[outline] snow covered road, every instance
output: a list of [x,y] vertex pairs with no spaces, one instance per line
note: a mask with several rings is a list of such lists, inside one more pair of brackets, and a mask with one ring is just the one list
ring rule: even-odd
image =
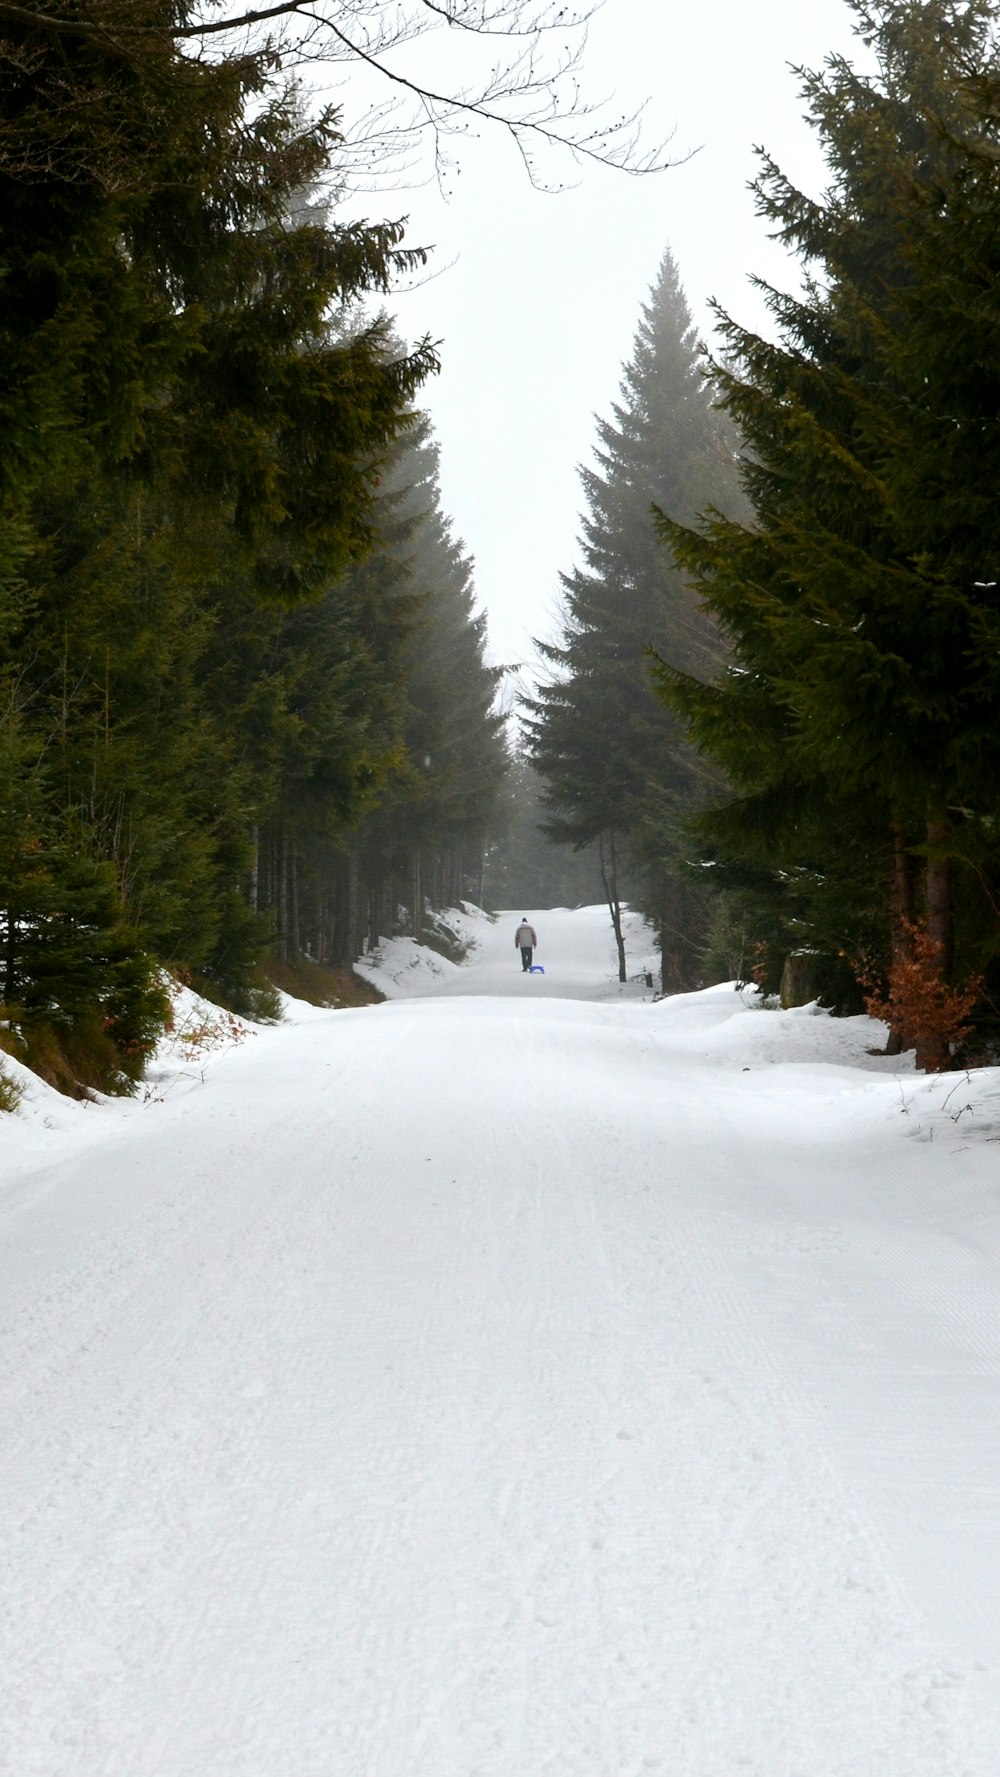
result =
[[866,1054],[866,1023],[751,1010],[730,989],[654,1004],[616,988],[606,914],[537,913],[546,976],[521,978],[506,924],[478,927],[480,947],[464,970],[389,971],[402,998],[359,1012],[309,1012],[165,1088],[163,1102],[1,1120],[0,1355],[4,1432],[0,1474],[0,1771],[8,1777],[695,1777],[997,1777],[1000,1760],[1000,1073],[927,1082]]

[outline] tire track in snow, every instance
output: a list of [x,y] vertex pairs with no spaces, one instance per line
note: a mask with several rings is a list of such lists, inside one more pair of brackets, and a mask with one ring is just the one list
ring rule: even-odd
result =
[[[100,1229],[56,1269],[26,1313],[15,1284],[5,1354],[12,1380],[4,1465],[6,1672],[20,1675],[8,1718],[28,1725],[22,1747],[8,1733],[0,1767],[18,1777],[39,1773],[122,1770],[114,1751],[115,1690],[169,1666],[172,1623],[182,1690],[198,1622],[211,1616],[212,1575],[225,1555],[232,1475],[244,1468],[261,1410],[239,1396],[248,1343],[290,1212],[316,1184],[309,1172],[294,1186],[296,1119],[268,1130],[272,1153],[252,1154],[251,1139],[238,1144],[247,1166],[241,1184],[233,1175],[232,1134],[203,1124],[187,1144],[182,1127],[174,1156],[183,1178],[144,1178],[142,1135],[109,1144],[111,1201],[124,1212],[124,1228]],[[52,1661],[62,1662],[63,1722],[57,1730],[35,1717],[49,1700]],[[250,1343],[265,1374],[273,1329],[265,1321]],[[203,1502],[208,1501],[216,1540],[192,1537]],[[37,1731],[43,1749],[37,1767],[29,1750]],[[289,1342],[279,1309],[275,1316],[279,1341]],[[208,1163],[200,1152],[207,1138],[214,1146]]]
[[[962,1742],[963,1673],[939,1659],[912,1603],[898,1588],[888,1555],[844,1471],[815,1433],[814,1416],[804,1413],[742,1280],[741,1254],[725,1248],[725,1217],[712,1202],[702,1163],[696,1194],[666,1183],[659,1199],[669,1218],[657,1229],[651,1210],[640,1222],[643,1239],[658,1233],[678,1313],[659,1314],[653,1269],[646,1307],[659,1324],[669,1362],[650,1344],[645,1406],[632,1416],[661,1413],[656,1449],[670,1451],[672,1508],[681,1500],[681,1533],[669,1525],[663,1539],[671,1561],[669,1580],[692,1600],[687,1650],[691,1685],[690,1746],[681,1733],[672,1750],[680,1769],[717,1770],[705,1744],[716,1734],[719,1775],[732,1767],[731,1711],[750,1665],[772,1706],[761,1711],[764,1738],[754,1754],[752,1730],[739,1752],[748,1770],[774,1770],[776,1715],[782,1754],[813,1771],[821,1748],[826,1771],[966,1771]],[[835,1678],[818,1656],[789,1666],[788,1628],[791,1620],[801,1655],[807,1654],[817,1623],[833,1614],[864,1656],[864,1672],[847,1667]],[[660,1176],[677,1180],[685,1149],[675,1128],[662,1148]],[[648,1260],[641,1245],[624,1254],[623,1287],[633,1295]],[[653,1385],[656,1378],[679,1400],[673,1442]],[[860,1711],[854,1747],[835,1766],[831,1746],[852,1737],[847,1712]],[[715,1657],[711,1676],[690,1656],[700,1644]],[[626,1588],[618,1616],[628,1624],[634,1599]],[[650,1192],[639,1186],[633,1199],[651,1207]],[[683,1647],[672,1649],[669,1670],[685,1659]],[[651,1472],[638,1492],[657,1496]],[[695,1128],[689,1152],[692,1160],[703,1143]],[[621,1202],[613,1205],[615,1230],[622,1228]],[[935,1711],[933,1739],[928,1745],[928,1716]],[[732,1622],[713,1616],[713,1599]]]
[[[967,1712],[980,1723],[985,1747],[1000,1743],[1000,1712],[995,1673],[1000,1644],[997,1603],[1000,1440],[996,1409],[1000,1395],[1000,1280],[974,1249],[950,1243],[922,1224],[919,1169],[907,1144],[844,1157],[842,1178],[827,1179],[827,1201],[817,1204],[817,1224],[795,1219],[803,1201],[790,1158],[777,1157],[773,1224],[760,1219],[747,1245],[744,1225],[745,1269],[773,1278],[769,1316],[787,1367],[789,1351],[799,1350],[811,1388],[807,1398],[801,1378],[789,1378],[803,1414],[844,1477],[863,1492],[868,1522],[889,1566],[919,1578],[919,1605],[910,1580],[911,1603],[947,1635],[952,1657],[914,1676],[913,1685],[936,1712],[945,1693],[967,1691]],[[811,1299],[801,1287],[803,1256],[816,1283]],[[891,1214],[878,1217],[877,1203],[886,1196],[894,1203]],[[981,1653],[992,1647],[994,1671]],[[837,1213],[836,1230],[822,1223]]]
[[[190,1189],[191,1219],[170,1235],[131,1221],[107,1301],[68,1289],[50,1326],[68,1360],[63,1381],[39,1348],[32,1359],[47,1423],[64,1412],[70,1431],[22,1562],[10,1570],[18,1629],[6,1666],[21,1684],[11,1777],[604,1777],[987,1777],[962,1748],[958,1685],[897,1586],[836,1446],[826,1449],[773,1348],[774,1315],[752,1296],[745,1244],[780,1258],[780,1242],[733,1214],[731,1189],[705,1151],[705,1118],[670,1092],[655,1051],[623,1020],[550,1005],[535,1019],[465,1006],[459,1079],[449,1008],[439,1003],[314,1033],[335,1059],[342,1103],[320,1109],[291,1084],[291,1063],[241,1137],[245,1179],[214,1200]],[[176,1164],[220,1136],[192,1103]],[[384,1080],[386,1045],[396,1048],[391,1094],[368,1098],[365,1070]],[[450,1113],[455,1089],[477,1103],[475,1134]],[[45,1424],[24,1432],[21,1456],[45,1459]],[[544,1102],[515,1096],[532,1070],[547,1077]],[[67,1674],[55,1723],[38,1712],[57,1695],[51,1662]]]
[[[586,1437],[585,1481],[574,1488],[565,1457],[570,1428],[558,1418],[559,1398],[587,1378],[587,1414],[594,1416],[593,1356],[585,1363],[568,1333],[587,1305],[554,1292],[559,1254],[571,1250],[570,1272],[580,1275],[580,1203],[558,1205],[519,1175],[505,1137],[506,1185],[514,1185],[524,1240],[511,1239],[506,1261],[517,1284],[507,1301],[532,1312],[506,1384],[531,1382],[529,1412],[513,1413],[517,1481],[506,1493],[507,1584],[520,1601],[514,1620],[526,1693],[510,1713],[522,1720],[517,1755],[531,1770],[618,1772],[660,1755],[664,1726],[662,1686],[672,1695],[670,1756],[683,1754],[685,1733],[702,1770],[715,1735],[720,1772],[732,1762],[730,1673],[755,1654],[750,1642],[776,1619],[781,1633],[771,1662],[760,1667],[779,1713],[785,1711],[781,1757],[813,1760],[833,1729],[845,1730],[837,1710],[859,1705],[858,1740],[838,1768],[846,1772],[885,1771],[887,1757],[899,1773],[961,1770],[946,1744],[928,1746],[925,1726],[904,1686],[898,1642],[922,1652],[920,1632],[909,1620],[847,1508],[830,1509],[835,1490],[827,1474],[818,1500],[797,1498],[807,1485],[817,1492],[814,1451],[800,1455],[801,1476],[790,1456],[802,1444],[802,1426],[773,1382],[762,1387],[763,1355],[759,1342],[747,1370],[747,1326],[718,1282],[727,1269],[710,1226],[674,1247],[675,1266],[686,1270],[685,1313],[711,1306],[708,1360],[712,1370],[732,1370],[783,1433],[742,1456],[740,1442],[759,1427],[736,1409],[732,1389],[710,1402],[683,1401],[690,1474],[672,1478],[671,1497],[715,1502],[690,1514],[682,1539],[635,1539],[634,1518],[656,1501],[656,1478],[640,1469],[640,1485],[631,1487],[621,1473],[640,1437],[619,1425],[613,1463],[607,1459],[608,1431],[621,1381],[618,1361],[607,1376],[598,1436]],[[801,1635],[824,1611],[841,1615],[867,1670],[820,1671],[811,1689],[801,1673],[787,1674],[789,1617]],[[601,1296],[598,1286],[607,1275],[607,1250],[597,1263],[591,1247],[583,1270],[593,1294],[588,1313],[620,1343],[630,1335],[654,1376],[663,1368],[662,1349],[675,1349],[684,1321],[674,1314],[645,1347],[625,1290]],[[466,1660],[463,1680],[445,1694],[454,1719],[451,1743],[438,1736],[425,1769],[448,1768],[454,1743],[485,1772],[518,1770],[507,1742],[491,1756],[478,1742],[477,1662]],[[709,1611],[706,1622],[673,1623],[649,1577],[659,1559],[663,1583],[680,1592],[682,1607],[707,1597],[727,1594],[729,1550],[740,1531],[756,1564],[742,1581],[743,1628],[730,1630]],[[759,1602],[761,1564],[751,1532],[760,1521],[769,1533],[767,1561],[787,1537],[789,1505],[797,1509],[800,1543]],[[695,1643],[711,1651],[720,1640],[727,1651],[707,1688],[699,1661],[689,1662],[691,1696],[671,1694],[670,1677]],[[578,1175],[593,1179],[601,1145],[588,1128],[574,1157]],[[773,1770],[773,1708],[758,1751],[744,1754],[747,1769]],[[547,1734],[565,1712],[571,1741],[562,1750],[547,1743]],[[805,1574],[817,1549],[837,1579],[828,1583]],[[612,1141],[599,1187],[614,1189],[618,1163]],[[675,1144],[654,1145],[650,1165],[661,1164]],[[769,1467],[779,1473],[769,1497],[759,1478]],[[493,1694],[489,1720],[504,1720],[503,1700]],[[423,1770],[427,1740],[418,1740],[415,1770]],[[534,1254],[535,1277],[524,1275],[524,1251]],[[609,1622],[617,1623],[617,1649],[608,1654]],[[521,1132],[525,1150],[537,1136],[537,1126]],[[872,1746],[872,1713],[885,1717]],[[548,1356],[533,1372],[530,1349]],[[403,1757],[387,1749],[387,1770]],[[636,1605],[648,1613],[637,1629]]]
[[[130,1670],[169,1669],[178,1575],[187,1591],[181,1653],[189,1663],[193,1600],[196,1614],[210,1611],[211,1580],[219,1549],[201,1548],[201,1569],[193,1586],[189,1555],[199,1501],[222,1499],[245,1458],[256,1418],[252,1410],[226,1416],[209,1385],[231,1354],[226,1331],[241,1308],[243,1320],[271,1263],[280,1220],[272,1202],[250,1207],[244,1198],[238,1227],[225,1230],[225,1272],[206,1255],[202,1242],[226,1227],[224,1216],[211,1215],[168,1250],[169,1272],[154,1289],[147,1266],[140,1283],[99,1304],[100,1328],[68,1356],[69,1395],[47,1361],[42,1379],[28,1371],[24,1379],[34,1391],[39,1429],[58,1423],[56,1447],[34,1447],[24,1436],[8,1453],[12,1470],[24,1481],[45,1476],[34,1497],[17,1511],[11,1487],[6,1490],[11,1546],[17,1566],[31,1575],[30,1602],[13,1582],[3,1586],[4,1596],[14,1603],[9,1645],[24,1673],[25,1716],[31,1717],[31,1697],[46,1698],[45,1673],[54,1654],[61,1660],[66,1719],[64,1744],[53,1743],[38,1770],[105,1770],[103,1707],[114,1713],[114,1688],[127,1680]],[[31,1768],[13,1747],[6,1768],[18,1777]],[[72,1637],[89,1621],[96,1646]],[[46,1558],[52,1544],[66,1552],[56,1563]],[[99,1646],[104,1622],[111,1639]]]

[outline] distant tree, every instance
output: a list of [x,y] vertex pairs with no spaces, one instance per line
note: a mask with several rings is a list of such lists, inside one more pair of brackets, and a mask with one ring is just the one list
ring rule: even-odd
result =
[[626,966],[621,938],[620,898],[625,889],[656,919],[663,933],[665,975],[677,985],[687,983],[696,965],[690,893],[676,872],[681,854],[680,816],[702,796],[711,774],[653,691],[650,652],[654,649],[687,672],[708,676],[723,657],[718,630],[658,541],[653,508],[659,506],[688,521],[707,504],[731,505],[737,498],[732,427],[715,412],[695,333],[674,260],[668,251],[642,316],[632,357],[623,371],[622,400],[598,426],[597,466],[580,471],[588,507],[583,520],[582,565],[562,576],[565,604],[560,640],[539,645],[552,679],[524,702],[525,749],[545,784],[548,833],[563,844],[596,848],[619,945],[622,980]]
[[507,764],[502,715],[494,708],[500,673],[484,661],[485,619],[475,608],[471,565],[441,508],[437,450],[426,415],[418,415],[383,460],[369,553],[334,583],[323,599],[290,611],[250,603],[244,615],[247,643],[233,651],[231,631],[214,655],[212,700],[228,707],[243,759],[253,763],[250,785],[254,798],[251,869],[240,872],[253,912],[270,922],[278,963],[307,959],[347,965],[405,918],[409,931],[420,935],[426,902],[438,906],[479,893],[485,842]]
[[481,893],[485,847],[508,764],[504,717],[497,703],[503,671],[486,663],[486,616],[476,609],[472,565],[442,509],[438,476],[438,450],[426,418],[422,418],[407,438],[384,484],[404,575],[399,588],[417,607],[401,652],[402,689],[398,714],[401,752],[382,799],[361,833],[359,859],[365,882],[371,936],[394,921],[399,904],[409,907],[413,932],[421,930],[425,897],[438,905]]
[[538,908],[595,904],[604,897],[597,854],[592,847],[578,851],[556,844],[543,829],[546,817],[541,780],[523,753],[514,756],[504,787],[487,861],[485,903],[489,909]]

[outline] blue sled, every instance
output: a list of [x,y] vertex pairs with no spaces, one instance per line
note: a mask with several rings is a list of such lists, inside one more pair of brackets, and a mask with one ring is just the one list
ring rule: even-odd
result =
[[544,967],[540,965],[531,965],[529,972],[532,973],[537,973],[544,974],[545,972]]

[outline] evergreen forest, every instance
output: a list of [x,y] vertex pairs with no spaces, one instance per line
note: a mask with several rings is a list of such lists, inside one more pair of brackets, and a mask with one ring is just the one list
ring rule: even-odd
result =
[[804,194],[763,151],[755,193],[759,218],[799,265],[798,291],[762,287],[773,326],[766,338],[717,311],[717,351],[702,370],[669,258],[645,310],[614,418],[600,426],[596,469],[586,471],[581,567],[566,575],[563,636],[545,651],[553,672],[525,709],[527,748],[546,785],[549,831],[573,847],[595,839],[636,900],[661,922],[667,987],[736,975],[798,1003],[812,997],[845,1012],[866,1006],[889,1024],[891,1049],[916,1048],[918,1065],[936,1069],[995,1054],[1000,1013],[1000,577],[992,448],[1000,438],[1000,70],[995,0],[851,0],[859,52],[798,73],[806,114],[824,151],[828,183],[821,199]]
[[263,1016],[276,1007],[272,983],[284,966],[346,964],[404,917],[419,934],[427,896],[451,900],[479,889],[488,826],[507,766],[507,749],[468,558],[441,507],[435,441],[417,398],[437,359],[428,341],[404,347],[383,307],[396,277],[422,262],[396,222],[340,223],[333,200],[341,138],[335,113],[309,114],[272,50],[193,54],[183,36],[188,10],[155,0],[117,0],[109,7],[3,8],[0,19],[3,114],[0,123],[0,536],[0,1002],[4,1045],[66,1090],[130,1090],[168,1013],[168,971],[233,1009]]
[[[716,309],[714,345],[699,339],[674,255],[665,250],[612,405],[581,474],[582,514],[555,635],[539,637],[540,681],[522,693],[513,744],[467,552],[442,504],[437,444],[420,396],[439,365],[432,340],[401,341],[390,313],[393,284],[425,263],[397,220],[346,221],[337,202],[348,152],[339,112],[306,106],[288,52],[301,9],[273,8],[282,36],[254,36],[255,13],[196,14],[177,0],[55,0],[45,9],[0,3],[0,1042],[66,1091],[133,1090],[167,1017],[172,975],[234,1010],[267,1017],[305,968],[344,972],[386,933],[424,934],[429,909],[472,898],[488,908],[606,900],[624,982],[623,902],[642,908],[658,931],[666,992],[734,977],[786,998],[884,1017],[891,1047],[937,1069],[996,1055],[1000,1031],[1000,548],[991,451],[1000,441],[1000,15],[996,0],[849,0],[859,51],[797,74],[805,113],[826,158],[824,195],[807,196],[762,149],[754,192],[760,223],[789,253],[789,290],[761,286],[771,324],[758,333]],[[561,125],[508,119],[527,163]],[[501,77],[477,114],[495,123],[504,100]],[[612,134],[598,154],[627,166],[629,150]]]
[[815,985],[835,1003],[852,1004],[860,989],[890,1022],[893,1047],[912,1048],[927,1068],[991,1051],[1000,984],[1000,612],[992,448],[1000,436],[998,399],[1000,70],[996,7],[985,0],[853,3],[864,66],[837,58],[802,80],[807,111],[825,152],[829,183],[823,200],[810,200],[765,156],[756,190],[759,213],[803,267],[801,294],[767,293],[777,339],[767,342],[720,315],[723,354],[714,371],[724,408],[745,438],[744,481],[754,509],[751,525],[712,514],[693,526],[664,508],[662,534],[726,638],[725,671],[708,681],[664,659],[660,692],[728,782],[697,819],[702,852],[740,916],[751,918],[761,979],[774,987],[783,957],[804,952]]

